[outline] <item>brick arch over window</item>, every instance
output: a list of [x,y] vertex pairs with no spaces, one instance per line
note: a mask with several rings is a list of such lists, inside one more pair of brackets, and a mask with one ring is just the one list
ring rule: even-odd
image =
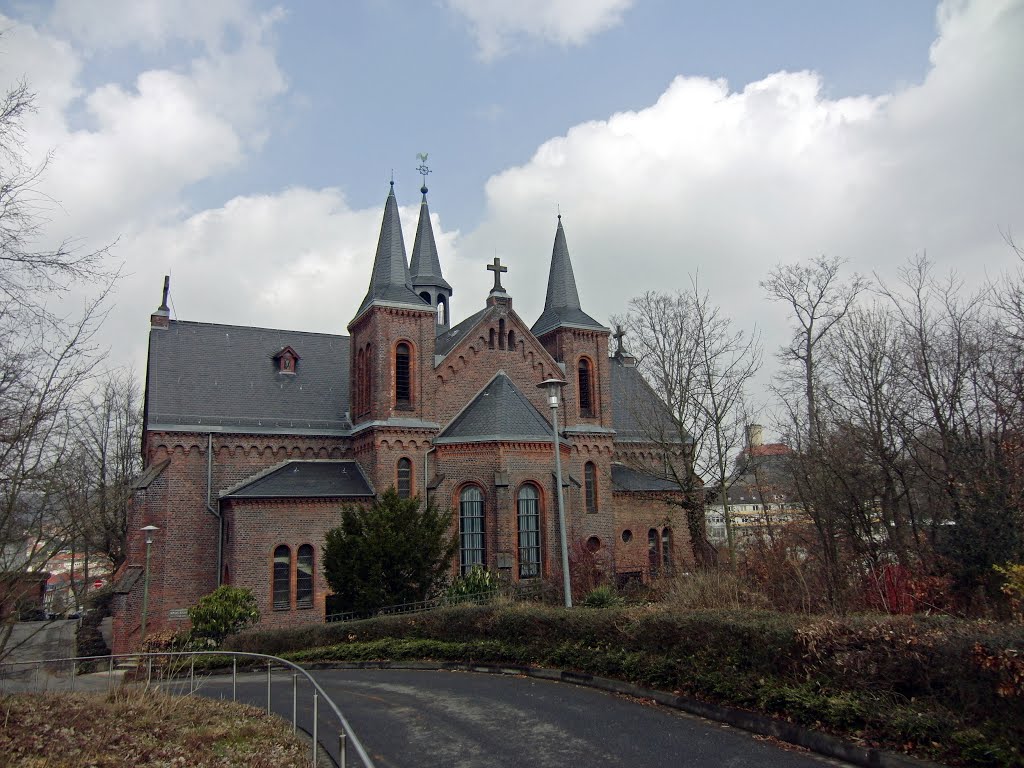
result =
[[537,486],[532,483],[527,483],[520,487],[517,496],[517,534],[519,579],[537,577],[541,575],[541,521],[540,494]]
[[399,498],[407,499],[412,496],[413,480],[412,474],[413,470],[412,460],[407,457],[403,457],[398,460],[396,467],[396,488]]
[[589,358],[581,357],[578,363],[577,371],[578,381],[578,399],[580,417],[592,417],[596,415],[594,381],[594,367],[592,362]]
[[460,573],[464,575],[476,565],[485,565],[485,551],[484,496],[479,486],[470,484],[465,486],[460,490],[458,498],[459,510],[459,525]]
[[413,354],[413,345],[409,342],[404,340],[398,342],[395,347],[394,358],[394,394],[396,407],[413,407],[413,372],[412,368]]
[[289,610],[291,606],[291,549],[287,545],[281,544],[274,549],[273,554],[272,589],[272,605],[274,610]]
[[313,608],[315,567],[314,558],[314,547],[309,544],[300,545],[297,551],[296,580],[296,608],[301,609]]

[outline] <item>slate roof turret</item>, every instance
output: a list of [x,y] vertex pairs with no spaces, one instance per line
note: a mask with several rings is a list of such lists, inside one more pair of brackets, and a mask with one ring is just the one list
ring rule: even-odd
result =
[[379,239],[368,291],[356,314],[356,318],[372,304],[398,305],[423,308],[426,302],[413,291],[393,182],[386,202]]
[[424,186],[420,189],[422,196],[419,217],[410,264],[411,282],[414,287],[421,286],[427,286],[444,288],[451,292],[451,286],[443,277],[431,223],[426,194],[428,188]]
[[582,310],[562,223],[559,214],[551,261],[544,310],[531,329],[534,335],[539,336],[558,327],[567,326],[605,330],[605,327],[588,315]]

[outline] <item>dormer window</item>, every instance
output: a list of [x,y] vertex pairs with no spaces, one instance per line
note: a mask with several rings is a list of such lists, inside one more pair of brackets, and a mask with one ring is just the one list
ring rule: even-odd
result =
[[288,345],[274,354],[273,358],[275,362],[278,373],[294,375],[297,370],[297,365],[300,358],[296,351]]

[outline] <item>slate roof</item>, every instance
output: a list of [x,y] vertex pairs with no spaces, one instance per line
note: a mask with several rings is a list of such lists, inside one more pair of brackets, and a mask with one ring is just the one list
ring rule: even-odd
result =
[[499,372],[491,381],[455,419],[440,434],[434,443],[509,441],[541,442],[552,440],[552,426],[503,372]]
[[665,403],[659,398],[635,366],[627,365],[618,357],[610,357],[609,362],[612,390],[612,418],[617,440],[650,440],[673,442],[680,439],[680,434]]
[[551,261],[544,310],[531,329],[535,336],[539,336],[546,332],[565,325],[599,329],[605,329],[605,327],[582,311],[562,223],[559,215]]
[[391,188],[386,201],[379,239],[368,291],[356,313],[356,318],[370,305],[377,302],[406,305],[421,308],[427,303],[412,290],[410,273],[404,243],[397,203],[392,182]]
[[220,498],[239,499],[268,498],[344,498],[373,496],[374,492],[358,463],[352,460],[326,461],[311,461],[295,460],[256,476],[222,494]]
[[411,259],[410,268],[412,284],[445,288],[451,291],[451,286],[443,277],[431,224],[429,210],[426,197],[426,186],[420,189],[423,195],[420,208],[419,217]]
[[489,306],[484,308],[468,317],[450,329],[437,336],[435,344],[435,355],[446,356],[479,321],[488,310]]
[[679,487],[675,482],[620,464],[612,464],[612,483],[614,490],[632,492],[649,492],[678,491]]
[[[265,432],[297,430],[331,433],[352,427],[346,417],[349,406],[349,338],[345,336],[170,320],[167,330],[153,329],[150,334],[146,397],[146,426],[236,427]],[[285,346],[291,346],[301,357],[294,374],[279,373],[272,355]]]

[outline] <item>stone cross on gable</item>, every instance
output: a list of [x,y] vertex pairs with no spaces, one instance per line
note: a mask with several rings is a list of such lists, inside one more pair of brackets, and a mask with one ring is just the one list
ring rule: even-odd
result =
[[486,269],[494,273],[494,285],[491,291],[492,293],[499,292],[504,293],[504,289],[501,283],[501,273],[504,273],[508,271],[507,267],[501,265],[500,258],[496,256],[493,261],[493,263],[486,266]]
[[618,355],[624,353],[623,339],[626,334],[621,325],[616,325],[616,330],[613,336],[617,344],[616,354]]

